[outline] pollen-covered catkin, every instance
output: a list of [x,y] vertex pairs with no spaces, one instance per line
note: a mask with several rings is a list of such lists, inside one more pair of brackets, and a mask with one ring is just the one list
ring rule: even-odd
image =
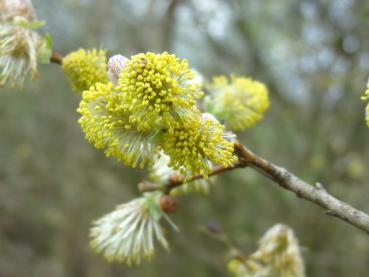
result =
[[130,114],[124,109],[123,102],[124,94],[116,91],[112,83],[97,83],[84,92],[78,110],[81,115],[79,122],[89,142],[97,148],[104,149],[106,155],[115,157],[122,161],[129,166],[135,167],[138,165],[142,167],[152,161],[156,147],[155,136],[160,132],[160,128],[144,132],[138,130],[136,125],[129,123],[129,118]]
[[163,136],[163,140],[161,146],[166,155],[170,156],[169,166],[178,171],[186,177],[197,174],[203,174],[206,178],[214,164],[227,167],[233,165],[237,159],[233,154],[234,144],[225,138],[229,135],[224,132],[224,126],[215,120],[211,119],[204,113],[201,117],[194,120],[189,124],[185,124],[181,126],[170,130]]
[[119,75],[118,86],[111,83],[96,83],[83,93],[78,112],[82,115],[79,121],[87,139],[96,147],[104,149],[106,155],[116,157],[127,165],[134,167],[138,165],[142,167],[152,163],[161,152],[169,157],[168,166],[185,177],[200,173],[206,177],[216,164],[226,167],[233,165],[237,159],[233,154],[233,145],[230,134],[224,131],[224,126],[212,115],[207,113],[201,114],[196,105],[196,100],[201,96],[200,85],[188,81],[192,78],[192,74],[188,67],[187,62],[167,53],[157,54],[148,53],[135,55],[128,60],[119,54],[110,59],[112,77]]
[[74,90],[82,93],[84,90],[88,90],[91,86],[97,83],[107,83],[108,81],[107,63],[106,52],[105,50],[96,50],[98,49],[86,50],[82,48],[69,54],[65,57],[62,62],[62,66],[63,70],[69,79],[71,83]]
[[196,99],[201,98],[203,94],[200,89],[200,86],[195,83],[187,82],[193,79],[193,73],[189,70],[188,65],[186,60],[181,60],[174,55],[166,53],[156,54],[148,52],[135,55],[125,62],[125,66],[120,72],[118,90],[125,94],[124,101],[124,107],[131,113],[130,122],[136,124],[140,130],[146,130],[150,129],[155,125],[161,126],[165,128],[171,128],[178,126],[179,122],[187,119],[191,120],[194,114],[198,113],[196,106]]
[[230,80],[225,76],[220,76],[213,78],[213,81],[207,86],[210,93],[205,99],[204,104],[204,108],[209,112],[215,115],[220,121],[224,122],[229,130],[236,131],[241,131],[249,128],[253,126],[262,119],[264,113],[269,106],[268,91],[266,87],[263,83],[248,78],[231,75]]

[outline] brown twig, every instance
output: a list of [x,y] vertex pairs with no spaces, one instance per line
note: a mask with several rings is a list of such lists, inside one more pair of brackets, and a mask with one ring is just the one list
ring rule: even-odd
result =
[[[316,204],[325,209],[327,214],[338,218],[364,231],[369,234],[369,215],[336,198],[327,192],[319,182],[315,185],[311,185],[302,180],[286,169],[276,165],[258,156],[241,144],[237,142],[235,145],[235,152],[239,159],[237,163],[234,166],[226,168],[222,167],[217,167],[208,175],[211,176],[215,175],[238,168],[250,167],[255,169],[270,179],[281,187],[296,194],[300,198],[302,198]],[[173,189],[183,184],[184,182],[183,178],[178,177],[170,178],[169,182],[165,185],[156,185],[149,182],[150,186],[146,186],[141,183],[139,188],[143,191],[148,191],[157,189],[161,189],[168,194]],[[186,181],[186,183],[203,178],[203,175],[196,175]]]
[[[216,166],[211,173],[208,174],[209,178],[211,176],[220,174],[238,168],[245,167],[248,165],[240,161],[236,161],[238,162],[231,167]],[[185,180],[177,175],[172,175],[169,181],[164,190],[164,192],[168,194],[173,189],[180,186],[185,183]],[[202,175],[196,175],[186,180],[186,184],[187,183],[200,179],[204,178],[204,176]]]
[[[205,178],[203,177],[205,176],[198,174],[200,175],[195,175],[186,180],[183,179],[180,175],[174,174],[169,177],[169,181],[166,185],[162,185],[150,182],[144,181],[139,183],[138,186],[139,190],[143,192],[153,191],[158,190],[163,190],[165,194],[169,194],[171,190],[184,184],[185,183],[189,183],[196,180]],[[215,175],[238,168],[246,167],[248,165],[241,161],[238,161],[231,167],[216,166],[213,170],[213,171],[208,174],[209,177]]]
[[352,225],[368,233],[369,233],[369,215],[336,198],[327,192],[321,184],[311,185],[302,180],[284,168],[278,166],[258,156],[240,144],[236,144],[249,166],[256,169],[266,175],[281,187],[294,193],[299,197],[316,204],[326,210],[326,213],[347,222]]
[[62,64],[62,55],[57,52],[54,51],[51,56],[50,58],[50,62],[60,65]]

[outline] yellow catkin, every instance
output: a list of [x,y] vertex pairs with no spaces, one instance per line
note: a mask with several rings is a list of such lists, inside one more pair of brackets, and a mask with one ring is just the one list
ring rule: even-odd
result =
[[142,167],[146,164],[151,162],[155,149],[152,139],[158,131],[144,132],[138,131],[136,126],[129,123],[129,115],[125,110],[122,103],[124,94],[115,91],[112,83],[102,84],[104,83],[97,83],[88,90],[84,91],[82,99],[79,106],[78,111],[81,115],[79,122],[86,136],[87,140],[97,148],[104,149],[106,155],[115,157],[129,166],[135,167],[138,165]]
[[219,120],[224,121],[229,130],[240,131],[247,129],[253,126],[262,119],[264,113],[269,106],[268,91],[266,87],[263,83],[244,77],[238,77],[234,75],[231,75],[230,80],[225,76],[220,76],[213,78],[213,81],[207,86],[211,94],[205,98],[205,108],[216,116]]
[[93,84],[98,83],[107,83],[108,81],[107,65],[106,50],[98,50],[94,49],[90,50],[81,49],[78,50],[69,54],[63,59],[62,66],[63,69],[70,81],[74,90],[80,92],[89,89]]
[[132,56],[125,64],[125,66],[120,73],[118,90],[125,93],[124,103],[127,110],[131,113],[130,122],[136,124],[140,130],[144,130],[151,129],[155,125],[171,128],[192,115],[198,111],[195,106],[196,102],[203,94],[200,90],[200,86],[195,83],[189,81],[193,79],[193,73],[189,70],[188,65],[186,60],[181,60],[174,55],[165,52],[161,54],[149,53],[142,53]]
[[224,137],[224,126],[217,122],[209,119],[202,120],[198,118],[193,120],[190,124],[186,124],[180,127],[170,130],[164,135],[162,144],[161,145],[163,150],[170,158],[169,166],[178,171],[186,177],[197,174],[203,174],[206,178],[212,168],[213,164],[225,166],[225,167],[230,166],[236,161],[236,157],[233,154],[233,143],[228,141]]

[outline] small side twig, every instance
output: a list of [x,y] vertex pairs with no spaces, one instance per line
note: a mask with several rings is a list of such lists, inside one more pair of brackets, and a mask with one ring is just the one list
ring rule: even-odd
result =
[[[205,177],[204,176],[200,174],[192,176],[192,177],[185,179],[180,175],[175,174],[170,176],[167,184],[163,185],[149,182],[145,181],[139,183],[138,185],[138,189],[143,192],[153,191],[158,190],[163,190],[165,194],[170,194],[171,190],[184,184],[192,182],[196,180],[202,179]],[[230,167],[217,166],[208,174],[208,178],[209,177],[216,175],[239,168],[245,167],[248,165],[242,161],[237,161],[234,165]]]
[[[211,176],[219,174],[239,168],[249,167],[256,170],[264,175],[282,188],[294,193],[298,197],[311,202],[323,208],[327,214],[340,219],[364,231],[369,234],[369,215],[363,211],[359,210],[329,194],[324,188],[322,184],[318,183],[311,185],[302,180],[286,169],[276,165],[260,157],[238,142],[235,142],[235,153],[238,157],[238,161],[232,166],[227,168],[223,167],[217,167],[207,176]],[[186,181],[182,178],[170,178],[168,183],[164,185],[150,185],[148,190],[162,189],[168,195],[172,189],[182,185],[182,184],[203,178],[203,175],[196,175]],[[146,188],[141,187],[143,191],[147,191]]]
[[[171,190],[182,185],[182,184],[191,182],[199,179],[203,179],[205,177],[202,175],[194,175],[194,176],[186,180],[180,177],[178,178],[170,178],[169,183],[165,186],[164,193],[169,194]],[[241,161],[238,161],[231,167],[216,166],[208,176],[209,177],[216,175],[239,168],[245,167],[248,165]]]

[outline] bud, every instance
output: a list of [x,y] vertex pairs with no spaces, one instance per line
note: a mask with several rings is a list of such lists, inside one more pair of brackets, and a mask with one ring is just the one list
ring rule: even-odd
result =
[[163,211],[167,213],[174,212],[176,211],[178,204],[178,202],[176,198],[172,196],[168,195],[162,195],[160,199],[160,206]]
[[118,81],[121,69],[123,69],[126,65],[126,63],[128,59],[122,55],[118,54],[119,55],[115,55],[109,58],[108,63],[108,72],[110,80],[116,85],[118,84]]
[[208,120],[215,122],[216,122],[220,123],[219,122],[215,116],[213,114],[209,113],[202,113],[201,118],[202,122],[206,122]]

